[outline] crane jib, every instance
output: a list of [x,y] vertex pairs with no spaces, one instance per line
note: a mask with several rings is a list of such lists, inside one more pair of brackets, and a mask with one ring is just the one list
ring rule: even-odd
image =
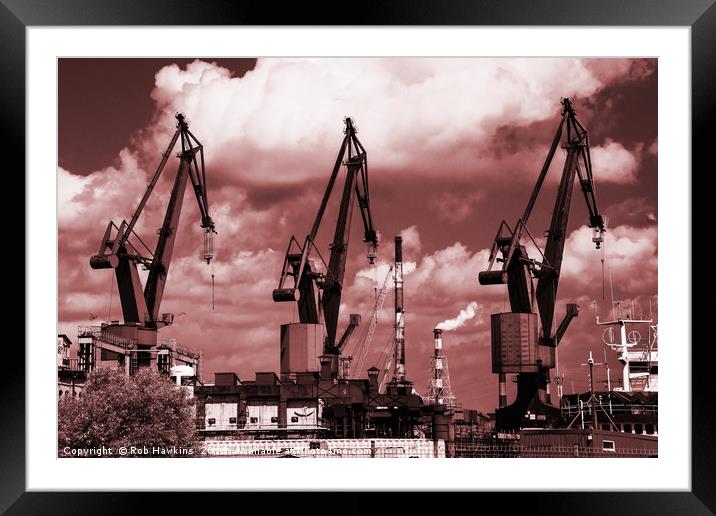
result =
[[[292,236],[287,250],[277,288],[273,292],[273,301],[278,302],[296,301],[300,323],[315,324],[322,322],[325,326],[327,335],[324,348],[326,352],[334,352],[337,346],[337,328],[346,266],[353,207],[356,200],[364,227],[364,242],[369,245],[368,257],[370,264],[375,262],[378,238],[373,222],[369,200],[367,152],[356,136],[357,131],[351,118],[346,118],[343,138],[313,224],[303,247]],[[315,244],[327,206],[340,172],[344,166],[345,179],[337,212],[333,238],[329,246],[330,255],[326,264]],[[325,273],[315,269],[308,258],[309,254],[324,264]]]
[[[154,329],[162,325],[169,324],[172,318],[162,316],[159,310],[170,265],[187,182],[191,181],[201,216],[201,227],[206,229],[203,258],[208,264],[214,256],[214,223],[209,214],[203,152],[203,146],[188,129],[188,124],[183,114],[179,113],[176,117],[177,126],[168,146],[162,154],[162,158],[128,223],[123,221],[120,227],[110,222],[102,238],[98,253],[90,258],[90,266],[94,269],[114,268],[117,278],[117,284],[125,323],[138,323]],[[134,230],[178,140],[183,151],[178,155],[179,163],[163,221],[154,251],[150,251]],[[149,270],[146,286],[142,288],[140,278],[136,272],[137,262]],[[136,244],[147,251],[140,255],[136,250]]]

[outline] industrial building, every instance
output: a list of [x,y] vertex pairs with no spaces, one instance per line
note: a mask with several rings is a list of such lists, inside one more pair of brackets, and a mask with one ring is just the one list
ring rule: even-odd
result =
[[421,437],[426,414],[421,397],[407,389],[400,388],[382,393],[378,392],[378,368],[369,368],[367,380],[332,378],[330,374],[331,357],[324,357],[322,373],[305,372],[296,374],[294,379],[281,379],[274,372],[257,372],[253,380],[241,380],[233,373],[216,373],[214,385],[197,385],[194,392],[197,402],[197,423],[200,431],[205,437],[218,436],[235,439],[341,438],[345,439],[378,438],[406,438]]
[[72,343],[68,336],[64,334],[58,334],[57,339],[57,374],[58,400],[64,397],[69,396],[76,397],[81,396],[82,390],[86,381],[87,375],[86,371],[80,370],[76,359],[71,358],[71,353]]
[[114,321],[112,323],[95,326],[80,326],[78,332],[77,369],[87,373],[99,367],[110,367],[124,369],[128,375],[134,375],[141,368],[146,367],[154,369],[163,374],[169,374],[171,367],[184,365],[192,367],[196,373],[197,378],[201,379],[201,354],[191,349],[179,346],[175,339],[163,340],[156,340],[154,345],[140,347],[138,338],[123,336],[142,329],[130,327],[132,331],[126,332],[128,326]]
[[201,353],[179,346],[174,339],[159,340],[155,346],[140,353],[148,358],[144,364],[140,363],[135,340],[118,338],[112,331],[114,325],[110,323],[97,326],[81,326],[78,330],[78,345],[74,350],[71,340],[64,334],[58,335],[57,373],[58,377],[58,397],[70,395],[75,396],[80,395],[89,373],[98,368],[107,367],[124,370],[128,375],[135,375],[141,366],[150,367],[167,376],[171,376],[173,369],[190,366],[192,374],[191,384],[201,383]]

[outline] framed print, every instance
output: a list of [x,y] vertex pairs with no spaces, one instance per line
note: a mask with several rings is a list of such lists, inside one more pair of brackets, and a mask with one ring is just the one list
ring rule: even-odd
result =
[[[359,504],[360,491],[469,491],[494,496],[513,490],[519,507],[571,513],[577,505],[592,513],[636,512],[707,514],[714,510],[712,422],[707,407],[713,390],[701,346],[692,344],[691,250],[691,171],[709,149],[716,8],[708,1],[683,3],[633,1],[595,6],[582,2],[453,2],[442,6],[392,3],[362,10],[349,25],[316,6],[275,10],[221,2],[135,10],[116,4],[5,2],[2,8],[5,131],[8,148],[19,148],[25,127],[27,332],[24,353],[14,348],[5,400],[9,423],[3,430],[3,508],[12,513],[59,511],[109,512],[105,490],[125,508],[141,506],[133,491],[160,491],[169,498],[183,491],[331,491]],[[45,342],[52,337],[57,344],[54,358]]]

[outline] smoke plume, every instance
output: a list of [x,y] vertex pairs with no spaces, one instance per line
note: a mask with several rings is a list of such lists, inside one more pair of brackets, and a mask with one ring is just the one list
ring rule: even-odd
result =
[[464,325],[466,321],[471,319],[477,314],[478,302],[473,301],[468,304],[466,308],[461,310],[459,314],[455,318],[446,320],[438,324],[436,328],[446,331],[454,330]]

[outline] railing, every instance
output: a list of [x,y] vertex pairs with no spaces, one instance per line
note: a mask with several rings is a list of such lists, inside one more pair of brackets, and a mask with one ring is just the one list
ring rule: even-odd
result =
[[128,337],[124,337],[104,331],[102,326],[78,326],[78,337],[92,337],[98,340],[127,349],[136,347],[137,341]]
[[[125,348],[135,348],[138,340],[117,335],[104,331],[102,326],[78,326],[78,337],[92,337],[107,343],[119,346]],[[200,356],[199,352],[187,346],[179,346],[175,339],[163,339],[157,341],[157,347],[162,348],[171,349],[176,352],[187,356],[196,357]]]
[[129,338],[111,334],[103,331],[98,339],[106,343],[112,344],[126,349],[131,348],[135,348],[137,344],[136,339]]
[[[598,414],[603,414],[602,409],[611,415],[658,415],[658,405],[613,405],[611,409],[607,403],[602,403],[598,410]],[[562,406],[561,411],[563,417],[572,417],[577,416],[580,412],[580,408],[576,405],[570,406]],[[586,405],[583,409],[584,416],[591,415],[590,407]]]
[[78,336],[83,337],[93,337],[98,338],[101,336],[102,330],[101,326],[78,326]]
[[197,357],[201,356],[199,352],[189,347],[183,346],[178,345],[175,339],[163,339],[157,341],[157,347],[160,349],[164,348],[167,349],[171,349],[176,352],[186,356]]

